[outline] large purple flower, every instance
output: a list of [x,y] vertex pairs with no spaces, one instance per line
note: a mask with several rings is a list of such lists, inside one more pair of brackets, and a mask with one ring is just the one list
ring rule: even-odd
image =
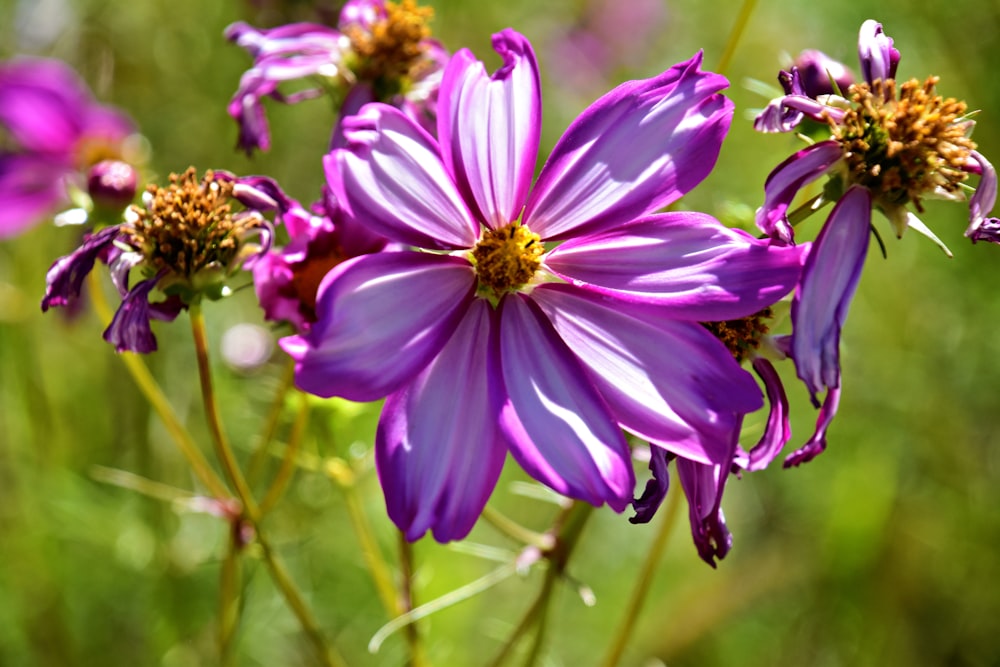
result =
[[[430,38],[426,23],[432,13],[430,8],[416,6],[415,0],[403,0],[399,3],[387,3],[383,0],[349,0],[343,7],[337,29],[310,23],[294,23],[263,31],[240,21],[227,27],[225,37],[247,50],[254,59],[254,66],[245,72],[227,110],[240,126],[238,145],[250,155],[255,149],[269,150],[270,135],[262,101],[266,96],[290,104],[320,96],[331,90],[339,101],[341,115],[350,115],[367,102],[380,101],[395,104],[426,126],[433,126],[438,85],[448,54],[440,43]],[[285,94],[278,90],[279,84],[311,78],[320,85]],[[331,141],[338,145],[340,138],[338,123]]]
[[396,108],[374,103],[343,122],[347,146],[325,158],[329,186],[348,212],[391,240],[419,248],[358,257],[336,267],[320,284],[316,322],[308,333],[283,339],[282,346],[297,360],[297,386],[318,395],[365,401],[386,397],[376,438],[376,460],[390,516],[411,541],[429,530],[442,542],[467,535],[491,493],[508,452],[536,479],[567,496],[623,510],[633,497],[634,476],[622,427],[693,461],[729,465],[730,445],[744,414],[762,405],[759,387],[699,321],[753,313],[791,289],[801,269],[801,248],[774,247],[698,213],[652,213],[695,187],[713,167],[732,116],[732,104],[718,92],[728,84],[723,77],[700,70],[701,54],[650,79],[625,83],[599,99],[571,124],[531,187],[539,144],[541,105],[538,69],[533,51],[526,38],[509,29],[493,37],[504,64],[491,76],[467,49],[454,55],[441,87],[437,141]]
[[[829,201],[837,202],[809,254],[792,305],[792,333],[789,349],[798,373],[818,406],[817,394],[828,390],[817,433],[824,433],[839,400],[840,378],[839,349],[840,333],[861,274],[869,243],[873,208],[887,216],[897,237],[911,227],[944,246],[908,207],[923,213],[922,200],[930,198],[964,200],[964,182],[970,173],[980,176],[979,188],[970,200],[970,225],[966,233],[972,240],[989,239],[992,220],[986,217],[996,200],[996,174],[991,164],[977,151],[969,136],[973,126],[964,103],[935,94],[936,77],[897,84],[894,78],[901,56],[879,23],[869,20],[862,25],[859,38],[859,54],[865,82],[849,86],[848,99],[832,96],[809,97],[796,71],[782,73],[789,94],[776,100],[758,117],[754,127],[764,132],[792,130],[806,117],[829,124],[832,137],[800,150],[776,167],[765,182],[765,203],[757,212],[757,224],[765,233],[785,243],[793,243],[793,219],[788,210],[801,187],[827,174],[830,178],[823,193],[798,211],[810,213]],[[821,441],[812,441],[789,460],[792,465],[807,461],[824,448]]]
[[67,187],[72,184],[84,192],[87,188],[87,171],[102,160],[121,157],[122,141],[135,131],[132,123],[121,111],[97,103],[84,82],[63,62],[47,59],[19,58],[0,63],[0,139],[6,132],[11,141],[0,143],[0,237],[12,236],[70,203]]

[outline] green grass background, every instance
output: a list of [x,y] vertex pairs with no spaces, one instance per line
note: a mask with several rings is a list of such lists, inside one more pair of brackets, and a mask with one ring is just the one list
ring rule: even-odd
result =
[[[724,504],[735,548],[716,571],[699,561],[683,520],[672,536],[621,664],[637,666],[791,665],[795,666],[1000,665],[1000,399],[998,395],[1000,248],[965,241],[966,207],[931,202],[923,218],[955,252],[952,260],[916,233],[897,241],[879,221],[889,252],[884,261],[874,245],[843,335],[843,399],[826,454],[800,469],[784,471],[778,466],[731,483]],[[190,474],[89,312],[72,321],[38,309],[48,264],[78,243],[73,231],[44,224],[0,245],[0,666],[155,665],[174,667],[216,664],[215,631],[219,567],[227,539],[224,523],[94,479],[93,465],[125,470],[184,489],[194,488]],[[152,147],[151,169],[160,177],[191,165],[272,174],[302,202],[314,199],[323,180],[319,161],[334,116],[321,100],[286,108],[269,104],[275,149],[250,160],[233,150],[237,130],[224,109],[250,59],[220,36],[225,25],[239,19],[259,23],[313,15],[309,2],[270,3],[267,11],[223,0],[45,1],[35,25],[20,20],[31,1],[0,0],[0,56],[23,52],[62,57],[75,65],[102,98],[132,113]],[[982,110],[975,136],[983,153],[1000,164],[1000,5],[994,0],[954,0],[917,6],[903,1],[824,3],[759,1],[728,70],[737,115],[714,174],[682,204],[739,223],[759,205],[768,171],[798,146],[794,137],[756,135],[747,114],[767,101],[746,88],[745,78],[773,81],[783,53],[818,47],[856,68],[856,32],[864,18],[880,19],[902,53],[899,78],[941,75],[940,91]],[[527,34],[538,50],[545,87],[543,153],[593,97],[623,79],[650,76],[704,48],[707,67],[717,64],[739,9],[739,2],[666,1],[666,22],[645,47],[644,59],[587,90],[566,90],[546,64],[546,51],[583,6],[571,0],[486,2],[438,0],[434,30],[450,49],[467,46],[495,67],[488,36],[509,25]],[[366,652],[367,641],[386,620],[366,571],[339,489],[321,474],[301,470],[266,527],[329,636],[352,665],[404,665],[402,636],[391,637],[376,656]],[[593,590],[598,604],[587,608],[569,585],[557,588],[542,665],[589,666],[605,651],[657,524],[637,527],[605,508],[591,519],[569,571]],[[542,579],[537,570],[433,616],[421,626],[434,665],[486,665],[527,608]],[[397,535],[387,520],[369,454],[378,407],[316,400],[305,448],[316,455],[352,458],[365,470],[358,487],[384,553],[395,563]],[[238,665],[312,665],[310,649],[261,565],[248,563]],[[241,458],[253,448],[284,363],[279,351],[263,370],[246,376],[219,364],[216,374],[225,423]],[[173,324],[156,326],[162,350],[147,360],[171,401],[200,442],[207,442],[186,315]],[[496,564],[425,539],[416,545],[418,602],[430,600],[488,572]],[[492,504],[533,529],[545,529],[555,508],[515,493],[523,475],[510,464]],[[215,358],[222,333],[234,323],[261,321],[250,290],[206,309]],[[795,443],[809,436],[815,414],[789,367],[781,368],[792,395]],[[517,546],[481,521],[469,541],[512,549]],[[287,437],[293,413],[290,405],[278,434]],[[817,218],[802,226],[806,237],[819,230]]]

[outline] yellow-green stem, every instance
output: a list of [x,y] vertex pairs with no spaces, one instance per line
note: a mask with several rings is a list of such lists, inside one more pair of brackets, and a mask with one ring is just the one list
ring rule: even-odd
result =
[[286,396],[294,385],[294,373],[295,363],[293,359],[289,358],[282,375],[258,443],[251,455],[247,467],[247,479],[252,485],[258,479],[264,462],[267,456],[268,448],[274,437],[284,407]]
[[222,563],[220,575],[219,643],[220,649],[220,664],[226,666],[235,664],[235,653],[234,649],[236,636],[239,625],[241,608],[241,569],[239,535],[239,520],[231,525],[229,544],[226,556]]
[[607,654],[601,664],[605,667],[616,667],[634,628],[657,567],[673,529],[676,524],[680,506],[681,489],[674,488],[664,515],[661,519],[659,528],[651,544],[645,560],[637,578],[626,608]]
[[722,55],[716,68],[717,73],[724,74],[732,60],[739,42],[748,24],[756,5],[756,0],[744,0],[743,4],[728,38]]
[[528,529],[515,522],[488,505],[483,510],[481,517],[502,533],[526,545],[532,545],[544,551],[551,549],[554,545],[554,536],[547,533],[539,533]]
[[282,496],[296,469],[296,458],[308,423],[309,411],[309,403],[305,394],[300,394],[300,406],[287,443],[281,465],[271,485],[260,504],[260,512],[262,516],[267,514]]
[[[404,534],[400,531],[398,537],[400,559],[401,581],[400,590],[401,606],[406,614],[414,610],[413,583],[414,569],[412,544],[407,540]],[[427,664],[421,643],[417,619],[406,625],[405,632],[406,639],[409,649],[409,667],[422,667]]]
[[[139,389],[163,423],[171,438],[187,461],[193,472],[211,496],[221,499],[232,497],[225,485],[203,455],[174,411],[140,355],[126,352],[119,355]],[[91,272],[88,277],[91,299],[98,316],[106,327],[111,320],[112,314],[96,272]]]

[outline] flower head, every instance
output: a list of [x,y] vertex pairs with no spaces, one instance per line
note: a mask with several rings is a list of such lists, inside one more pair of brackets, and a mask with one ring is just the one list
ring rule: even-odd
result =
[[[239,87],[229,106],[229,113],[241,125],[238,145],[250,154],[256,149],[267,150],[270,146],[270,136],[262,101],[265,96],[287,103],[294,103],[332,92],[340,105],[342,116],[353,112],[366,102],[383,101],[400,107],[422,123],[433,126],[435,102],[441,73],[448,56],[443,47],[431,38],[427,23],[433,14],[431,8],[418,6],[414,0],[350,0],[343,7],[337,29],[316,24],[295,23],[263,31],[238,21],[224,31],[227,38],[246,49],[254,59],[254,66],[242,76]],[[313,77],[321,85],[284,95],[277,89],[280,83]],[[332,143],[339,142],[339,129],[334,132]]]
[[442,542],[468,534],[491,493],[508,451],[531,476],[563,494],[620,511],[631,502],[634,478],[623,428],[692,461],[729,465],[730,448],[744,414],[762,405],[758,386],[699,321],[745,316],[780,298],[797,280],[804,249],[762,242],[699,213],[653,213],[695,187],[713,167],[732,116],[732,104],[720,94],[727,80],[700,69],[701,54],[652,78],[625,83],[597,100],[572,123],[532,184],[539,144],[541,109],[539,74],[531,44],[511,29],[493,36],[503,64],[492,76],[467,50],[456,53],[445,71],[439,102],[438,141],[396,108],[373,103],[343,122],[346,144],[325,159],[328,184],[349,216],[362,220],[392,241],[419,249],[366,255],[339,264],[321,282],[316,306],[317,320],[307,333],[281,340],[296,362],[297,386],[312,393],[363,401],[386,397],[376,438],[376,460],[390,516],[411,540],[430,530]]
[[19,58],[0,63],[0,197],[5,203],[0,209],[0,238],[16,234],[70,202],[69,187],[86,192],[89,169],[104,159],[122,159],[125,139],[136,131],[132,123],[120,110],[97,103],[87,87],[74,71],[60,61],[30,58]]
[[[133,206],[127,211],[125,223],[105,228],[87,237],[79,249],[55,262],[48,272],[46,293],[42,301],[42,310],[67,305],[79,296],[83,281],[98,260],[109,265],[112,279],[123,300],[103,337],[120,351],[151,352],[157,348],[150,326],[150,318],[171,320],[188,305],[203,297],[214,299],[231,293],[226,281],[239,269],[269,247],[273,232],[271,223],[263,216],[263,211],[281,211],[281,204],[267,193],[278,189],[272,182],[262,177],[237,178],[228,173],[208,171],[201,179],[191,167],[183,175],[172,174],[168,187],[149,186],[143,197],[144,207]],[[129,279],[133,268],[142,273],[142,279],[131,286]],[[165,300],[153,303],[149,298],[154,289],[165,295]],[[234,200],[244,205],[245,210],[233,211]]]
[[[842,97],[831,95],[811,97],[794,84],[788,95],[774,101],[757,119],[754,127],[764,132],[792,130],[805,117],[828,124],[831,137],[797,152],[772,171],[765,185],[765,203],[757,212],[757,224],[765,233],[785,243],[792,243],[794,234],[788,210],[800,188],[826,174],[830,177],[822,194],[800,210],[811,212],[827,201],[836,202],[807,259],[792,305],[792,334],[788,351],[817,406],[816,394],[828,389],[817,433],[824,433],[839,400],[840,378],[839,349],[840,333],[863,266],[872,227],[872,209],[878,209],[888,218],[897,237],[910,227],[941,243],[909,208],[923,213],[923,201],[932,197],[963,201],[969,173],[980,176],[979,188],[970,198],[970,225],[965,234],[974,240],[990,236],[979,230],[992,224],[986,216],[996,200],[996,172],[969,137],[974,125],[963,102],[937,94],[937,77],[900,83],[894,79],[901,55],[878,22],[868,20],[861,26],[859,52],[864,81],[849,86]],[[807,460],[823,449],[818,441],[800,451],[793,464]]]

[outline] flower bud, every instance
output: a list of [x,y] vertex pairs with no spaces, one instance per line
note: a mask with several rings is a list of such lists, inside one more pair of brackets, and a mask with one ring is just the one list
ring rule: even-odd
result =
[[91,167],[88,175],[87,190],[96,208],[112,211],[121,211],[133,201],[137,188],[137,172],[130,164],[116,160],[104,160]]
[[835,83],[841,95],[854,83],[854,75],[845,65],[831,58],[821,51],[815,50],[806,50],[801,52],[794,62],[799,71],[803,88],[808,97],[815,98],[821,95],[838,93],[833,84]]

